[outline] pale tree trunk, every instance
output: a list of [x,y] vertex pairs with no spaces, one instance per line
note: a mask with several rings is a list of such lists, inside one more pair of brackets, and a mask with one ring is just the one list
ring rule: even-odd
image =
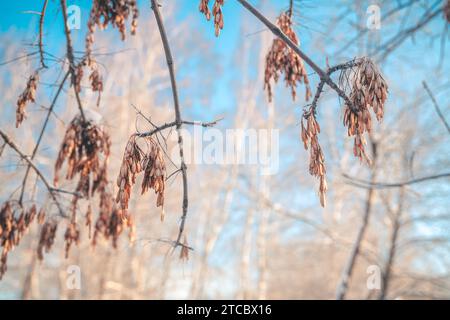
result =
[[34,249],[31,252],[31,260],[25,279],[21,296],[22,300],[26,300],[31,299],[36,296],[35,295],[36,287],[38,279],[35,277],[35,273],[37,262],[37,255]]
[[246,218],[242,251],[240,267],[240,277],[241,289],[238,296],[238,299],[250,299],[250,263],[253,233],[252,228],[253,228],[255,212],[252,208],[249,208]]
[[397,243],[400,227],[401,226],[400,221],[403,209],[405,187],[403,186],[400,190],[399,200],[397,211],[393,212],[392,231],[390,239],[390,244],[388,256],[383,271],[382,280],[382,284],[379,296],[379,300],[384,300],[388,294],[389,284],[391,277],[391,273],[394,263],[396,252]]
[[[371,212],[374,199],[374,189],[371,185],[367,191],[364,212],[361,224],[358,230],[356,238],[345,267],[340,280],[336,293],[336,299],[341,300],[345,299],[348,290],[349,282],[352,276],[357,258],[367,229],[369,224],[369,220]],[[376,181],[377,167],[377,143],[370,137],[370,141],[372,146],[373,154],[373,162],[371,172],[370,182],[373,183]]]

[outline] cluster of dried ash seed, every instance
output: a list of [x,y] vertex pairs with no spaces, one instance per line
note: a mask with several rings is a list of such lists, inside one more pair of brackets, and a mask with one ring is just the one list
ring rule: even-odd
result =
[[14,247],[18,246],[22,238],[28,230],[33,222],[37,217],[38,224],[42,224],[45,217],[45,212],[43,208],[40,209],[38,214],[35,203],[27,209],[24,208],[16,202],[8,201],[4,203],[0,209],[0,246],[2,250],[0,261],[0,281],[7,269],[7,261],[8,253],[14,249]]
[[[327,185],[325,176],[326,172],[324,161],[324,156],[321,148],[318,141],[318,135],[320,132],[320,127],[317,121],[314,113],[312,109],[308,110],[310,111],[304,113],[301,122],[301,137],[304,144],[305,149],[310,151],[309,166],[309,171],[311,175],[317,177],[319,180],[319,195],[321,206],[325,208],[325,194],[327,190]],[[304,120],[306,121],[306,125],[304,124]]]
[[86,50],[88,61],[90,61],[92,52],[92,46],[94,42],[94,33],[97,26],[102,30],[106,28],[109,23],[114,27],[117,27],[121,35],[122,40],[125,40],[126,36],[126,20],[132,15],[131,30],[131,34],[134,35],[136,31],[139,12],[137,6],[136,0],[94,0],[92,6],[88,23],[88,33],[86,39]]
[[372,122],[369,108],[371,107],[378,121],[382,120],[384,113],[384,104],[386,100],[388,92],[388,87],[386,82],[375,64],[368,58],[361,58],[360,63],[358,64],[351,80],[351,90],[349,98],[353,106],[345,105],[343,123],[348,129],[348,136],[354,136],[354,155],[369,162],[371,162],[365,152],[365,140],[363,136],[364,132],[370,132],[372,127]]
[[7,257],[9,252],[14,249],[15,246],[19,245],[22,238],[29,228],[31,224],[35,219],[37,215],[37,210],[34,204],[26,210],[13,201],[7,201],[2,206],[0,210],[0,247],[2,247],[2,251],[0,261],[0,281],[7,269]]
[[116,208],[112,198],[112,195],[108,193],[104,193],[101,197],[100,204],[100,213],[95,224],[95,229],[93,238],[92,245],[96,247],[98,236],[101,235],[107,240],[111,238],[113,247],[117,249],[117,242],[119,237],[122,233],[126,226],[129,228],[129,240],[133,241],[134,238],[135,228],[132,217],[129,215],[125,217],[125,216],[120,209]]
[[54,219],[48,219],[43,225],[40,232],[40,236],[37,251],[38,259],[42,261],[44,257],[44,252],[46,253],[50,252],[55,240],[57,228],[57,221]]
[[[265,69],[265,78],[264,89],[267,89],[269,101],[272,101],[273,93],[271,81],[277,82],[281,74],[284,74],[285,85],[291,88],[292,97],[294,101],[296,97],[296,89],[297,83],[304,83],[306,88],[305,99],[307,102],[311,96],[311,91],[309,86],[309,82],[304,63],[300,56],[294,52],[291,48],[286,45],[282,39],[275,38],[269,52],[266,56]],[[278,18],[276,23],[282,31],[287,36],[297,45],[299,45],[299,40],[295,32],[292,27],[293,22],[291,16],[287,13],[282,13]]]
[[37,84],[39,77],[38,72],[34,72],[29,78],[25,89],[20,95],[17,102],[16,111],[16,129],[22,123],[26,115],[25,110],[26,106],[28,102],[35,102]]
[[[214,19],[215,33],[216,37],[220,35],[220,31],[223,29],[224,25],[223,15],[222,8],[224,4],[224,0],[215,0],[213,5],[212,12],[213,17],[214,15]],[[209,4],[209,0],[201,0],[199,6],[199,11],[204,14],[207,20],[209,21],[211,17],[211,13],[208,6]]]
[[138,144],[136,135],[132,135],[129,140],[125,149],[119,175],[117,179],[117,185],[119,188],[116,198],[116,202],[120,203],[121,210],[127,211],[132,185],[136,182],[136,175],[144,170],[144,176],[142,184],[142,195],[150,188],[154,190],[157,195],[157,206],[163,206],[164,202],[164,196],[166,169],[164,157],[160,147],[151,137],[146,137],[142,138],[147,145],[147,152],[144,152]]
[[[74,118],[70,124],[65,134],[55,165],[55,173],[54,184],[57,185],[59,173],[63,164],[67,160],[67,166],[66,179],[71,180],[79,173],[79,179],[76,190],[85,197],[89,197],[89,195],[93,195],[97,187],[106,181],[106,168],[107,162],[110,152],[110,138],[105,130],[90,120],[85,120],[79,115]],[[92,177],[93,182],[91,187],[91,178]]]

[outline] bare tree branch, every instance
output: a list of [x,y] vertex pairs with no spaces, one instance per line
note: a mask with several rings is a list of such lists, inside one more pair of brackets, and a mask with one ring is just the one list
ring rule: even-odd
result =
[[287,36],[282,32],[280,28],[275,25],[271,22],[255,8],[245,0],[236,0],[240,3],[251,13],[264,24],[265,24],[274,35],[278,37],[307,63],[319,76],[321,81],[325,82],[328,85],[339,95],[352,110],[352,111],[357,112],[355,107],[346,94],[331,78],[327,72],[323,70],[317,65]]
[[182,121],[175,75],[173,58],[162,19],[159,10],[156,0],[151,0],[151,7],[154,13],[160,34],[166,58],[167,65],[169,70],[171,84],[174,104],[176,129],[178,134],[179,155],[180,155],[181,168],[183,183],[183,192],[182,215],[178,235],[174,247],[180,245],[184,230],[188,207],[188,194],[187,169],[184,158],[183,143],[183,138],[181,133]]
[[[48,123],[49,121],[50,116],[52,113],[57,100],[68,77],[71,71],[67,71],[65,75],[59,86],[57,91],[49,108],[48,107],[48,112],[41,130],[37,141],[32,153],[30,160],[33,160],[37,152],[41,142]],[[22,204],[23,198],[25,190],[27,180],[30,170],[31,165],[29,164],[28,164],[22,183],[22,188],[20,196],[18,201],[21,206]]]
[[450,177],[450,172],[429,176],[414,179],[403,182],[392,183],[374,182],[364,180],[355,178],[348,175],[344,173],[342,176],[350,180],[347,183],[354,186],[367,189],[370,188],[380,189],[387,188],[395,188],[402,187],[406,185],[409,185],[442,178]]
[[423,86],[427,92],[430,97],[432,101],[436,111],[439,117],[445,126],[448,132],[449,134],[450,132],[450,127],[441,111],[437,102],[433,94],[429,88],[426,82],[427,81],[422,81]]
[[74,58],[72,42],[70,34],[70,30],[68,24],[67,9],[66,0],[60,0],[64,21],[65,33],[66,37],[67,55],[69,62],[69,69],[71,73],[71,80],[79,110],[82,117],[84,121],[86,121],[80,97],[75,85],[76,78],[75,69],[75,60]]
[[54,188],[48,181],[43,174],[32,161],[29,157],[22,152],[19,148],[12,140],[9,136],[0,129],[0,135],[7,144],[24,160],[30,165],[39,177],[44,184],[48,190],[56,205],[58,209],[61,216],[66,217],[64,211],[55,194],[56,192],[73,193],[68,191],[64,191],[60,189]]
[[40,14],[39,27],[39,42],[38,46],[39,46],[40,59],[41,67],[43,68],[47,68],[44,61],[43,41],[43,31],[44,21],[48,0],[45,0]]

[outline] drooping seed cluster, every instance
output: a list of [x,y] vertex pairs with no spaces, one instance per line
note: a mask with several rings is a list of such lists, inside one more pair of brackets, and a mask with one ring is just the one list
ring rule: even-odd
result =
[[[284,79],[287,87],[291,88],[292,97],[294,101],[296,97],[296,89],[297,83],[304,83],[306,88],[305,95],[305,100],[308,101],[311,96],[311,91],[309,85],[309,81],[303,61],[300,57],[280,39],[276,38],[273,42],[269,52],[266,56],[265,67],[265,73],[264,88],[268,93],[268,98],[271,102],[273,95],[272,80],[277,83],[281,74],[284,74]],[[292,27],[293,22],[291,16],[287,13],[282,13],[278,18],[276,23],[282,31],[287,36],[297,45],[299,45],[299,40],[295,32]]]
[[166,170],[164,158],[163,153],[161,149],[154,139],[148,138],[149,146],[149,152],[144,156],[143,161],[143,167],[145,168],[141,194],[143,194],[149,189],[153,189],[157,197],[157,201],[156,205],[163,207],[164,203],[164,198],[165,180]]
[[131,33],[133,36],[136,32],[137,26],[137,21],[139,13],[136,2],[136,0],[94,0],[92,6],[88,23],[88,31],[86,39],[86,51],[88,59],[88,64],[90,64],[92,50],[92,46],[94,42],[94,34],[97,26],[102,30],[106,28],[110,24],[118,29],[121,35],[121,39],[125,41],[126,35],[126,20],[132,15],[131,29]]
[[209,4],[209,0],[200,0],[199,9],[200,12],[204,14],[207,20],[209,21],[211,16],[211,12],[210,12],[208,4]]
[[19,244],[24,234],[25,234],[36,217],[37,211],[36,206],[32,205],[28,210],[25,210],[20,206],[10,201],[6,201],[2,206],[0,210],[0,247],[2,247],[2,251],[0,259],[0,281],[7,270],[7,260],[8,254],[12,249]]
[[98,66],[94,59],[91,58],[88,63],[84,59],[76,66],[75,71],[75,75],[74,84],[75,90],[80,94],[82,86],[81,83],[83,78],[84,72],[84,68],[87,64],[91,71],[90,76],[89,74],[89,79],[91,90],[98,93],[97,106],[99,106],[100,102],[101,93],[103,90],[103,79],[98,69]]
[[126,146],[119,175],[117,179],[117,185],[119,188],[116,198],[116,202],[120,203],[121,210],[127,211],[132,186],[136,181],[136,175],[144,170],[144,176],[142,184],[142,195],[149,189],[153,189],[157,195],[157,206],[163,206],[164,202],[164,196],[166,169],[163,154],[158,144],[150,137],[143,138],[147,145],[147,152],[144,152],[139,146],[137,142],[137,136],[133,134],[130,138]]
[[371,107],[378,121],[382,120],[384,113],[384,104],[386,100],[388,92],[388,87],[386,82],[375,64],[369,58],[363,57],[360,61],[355,70],[351,82],[351,91],[349,96],[352,106],[346,104],[344,108],[344,116],[343,123],[348,129],[348,136],[354,136],[354,155],[359,158],[371,162],[365,151],[365,140],[363,136],[364,132],[370,132],[372,127],[372,122],[370,112]]
[[[85,122],[81,116],[76,116],[72,121],[67,130],[60,148],[55,166],[55,173],[54,184],[57,185],[59,173],[63,164],[67,160],[67,166],[66,179],[71,180],[79,173],[79,181],[77,185],[76,191],[81,193],[85,197],[89,197],[89,195],[93,195],[100,185],[105,184],[107,180],[106,173],[106,168],[107,162],[110,152],[110,138],[106,131],[92,121],[86,120]],[[91,188],[91,176],[93,182]]]
[[119,237],[122,233],[126,226],[129,228],[129,240],[132,241],[134,240],[135,227],[133,221],[132,216],[129,215],[125,217],[125,216],[120,209],[117,209],[110,193],[105,193],[101,195],[100,206],[100,213],[96,221],[95,226],[94,237],[93,235],[92,245],[96,247],[98,236],[101,235],[107,240],[111,238],[113,247],[117,249],[117,242]]
[[37,251],[38,259],[42,261],[44,257],[44,252],[49,253],[54,243],[56,235],[57,227],[57,221],[53,219],[48,219],[43,225],[41,229],[39,242],[38,245]]
[[[324,161],[324,156],[320,145],[318,141],[318,135],[320,132],[320,127],[317,121],[313,110],[308,110],[310,111],[304,113],[301,122],[301,137],[304,144],[305,149],[310,151],[309,166],[309,173],[313,176],[319,178],[319,196],[320,202],[322,207],[325,207],[325,194],[327,190],[327,184],[325,175],[326,171]],[[306,125],[304,124],[304,120],[306,121]]]
[[64,235],[65,245],[65,258],[68,259],[70,249],[72,245],[73,244],[79,245],[80,235],[80,230],[75,218],[71,220],[67,227]]
[[[212,14],[214,17],[215,36],[217,37],[220,35],[220,31],[223,29],[224,25],[223,15],[222,8],[224,4],[224,0],[215,0],[213,6],[212,10]],[[211,13],[208,6],[209,4],[209,0],[200,0],[199,9],[200,12],[204,14],[207,20],[209,21],[211,17]]]
[[30,76],[27,82],[26,88],[20,95],[17,102],[16,111],[16,128],[18,128],[25,118],[26,114],[25,109],[28,102],[35,102],[37,84],[39,77],[38,73],[36,72]]

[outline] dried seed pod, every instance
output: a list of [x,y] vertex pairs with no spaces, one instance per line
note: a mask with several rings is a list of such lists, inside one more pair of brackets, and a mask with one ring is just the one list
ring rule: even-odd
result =
[[88,209],[85,216],[85,225],[86,225],[88,229],[88,233],[89,239],[91,239],[92,221],[92,210],[90,205],[88,205]]
[[65,258],[67,259],[68,257],[71,245],[75,243],[77,245],[79,244],[80,232],[78,226],[78,225],[74,219],[68,224],[68,225],[64,235],[65,243]]
[[117,185],[119,188],[116,198],[116,202],[119,203],[122,210],[127,210],[131,191],[131,187],[135,182],[136,174],[142,171],[141,161],[143,152],[138,145],[136,141],[136,136],[132,135],[129,140],[125,149],[122,162],[117,180]]
[[[224,0],[215,0],[213,6],[212,10],[212,14],[214,17],[215,36],[217,37],[220,35],[220,31],[223,29],[224,25],[223,15],[222,8],[224,4]],[[211,17],[211,13],[208,6],[209,4],[209,0],[200,0],[199,9],[200,12],[204,14],[207,20],[209,21]]]
[[91,83],[91,89],[98,92],[97,105],[98,107],[100,104],[101,93],[103,90],[103,79],[96,66],[96,64],[91,64],[91,69],[92,71],[89,77],[89,79]]
[[16,129],[22,123],[25,117],[25,108],[28,102],[35,102],[37,84],[39,76],[37,71],[30,76],[27,82],[26,88],[25,89],[18,98],[16,110]]
[[45,211],[44,207],[42,207],[39,212],[38,215],[37,220],[40,225],[44,224],[45,220]]
[[52,220],[47,220],[43,225],[41,229],[39,242],[37,250],[38,258],[38,259],[42,261],[43,259],[43,252],[48,253],[53,245],[56,234],[57,228],[57,224],[55,220],[51,219]]
[[200,0],[199,9],[200,12],[204,14],[207,20],[209,21],[211,17],[211,13],[208,6],[209,2],[209,0]]
[[224,4],[224,0],[215,0],[212,11],[213,17],[214,15],[215,36],[217,37],[220,35],[220,31],[223,29],[224,25],[223,15],[222,11],[222,7]]
[[[269,101],[272,101],[273,93],[271,81],[277,82],[281,74],[284,74],[285,85],[291,88],[292,97],[294,101],[296,97],[296,89],[297,83],[304,83],[306,88],[305,95],[305,100],[308,101],[311,96],[311,92],[309,84],[309,80],[306,71],[303,60],[289,47],[280,39],[276,38],[266,56],[265,69],[264,89],[268,91],[268,97]],[[284,34],[286,34],[296,45],[300,45],[299,40],[295,32],[292,27],[293,22],[291,17],[287,12],[281,14],[278,18],[276,22]]]
[[165,180],[166,170],[164,158],[163,154],[159,146],[150,136],[147,140],[148,140],[150,145],[150,152],[144,157],[143,161],[145,170],[144,171],[144,176],[142,184],[142,190],[141,194],[143,194],[149,189],[153,189],[157,195],[157,207],[163,206],[164,202],[164,198]]

